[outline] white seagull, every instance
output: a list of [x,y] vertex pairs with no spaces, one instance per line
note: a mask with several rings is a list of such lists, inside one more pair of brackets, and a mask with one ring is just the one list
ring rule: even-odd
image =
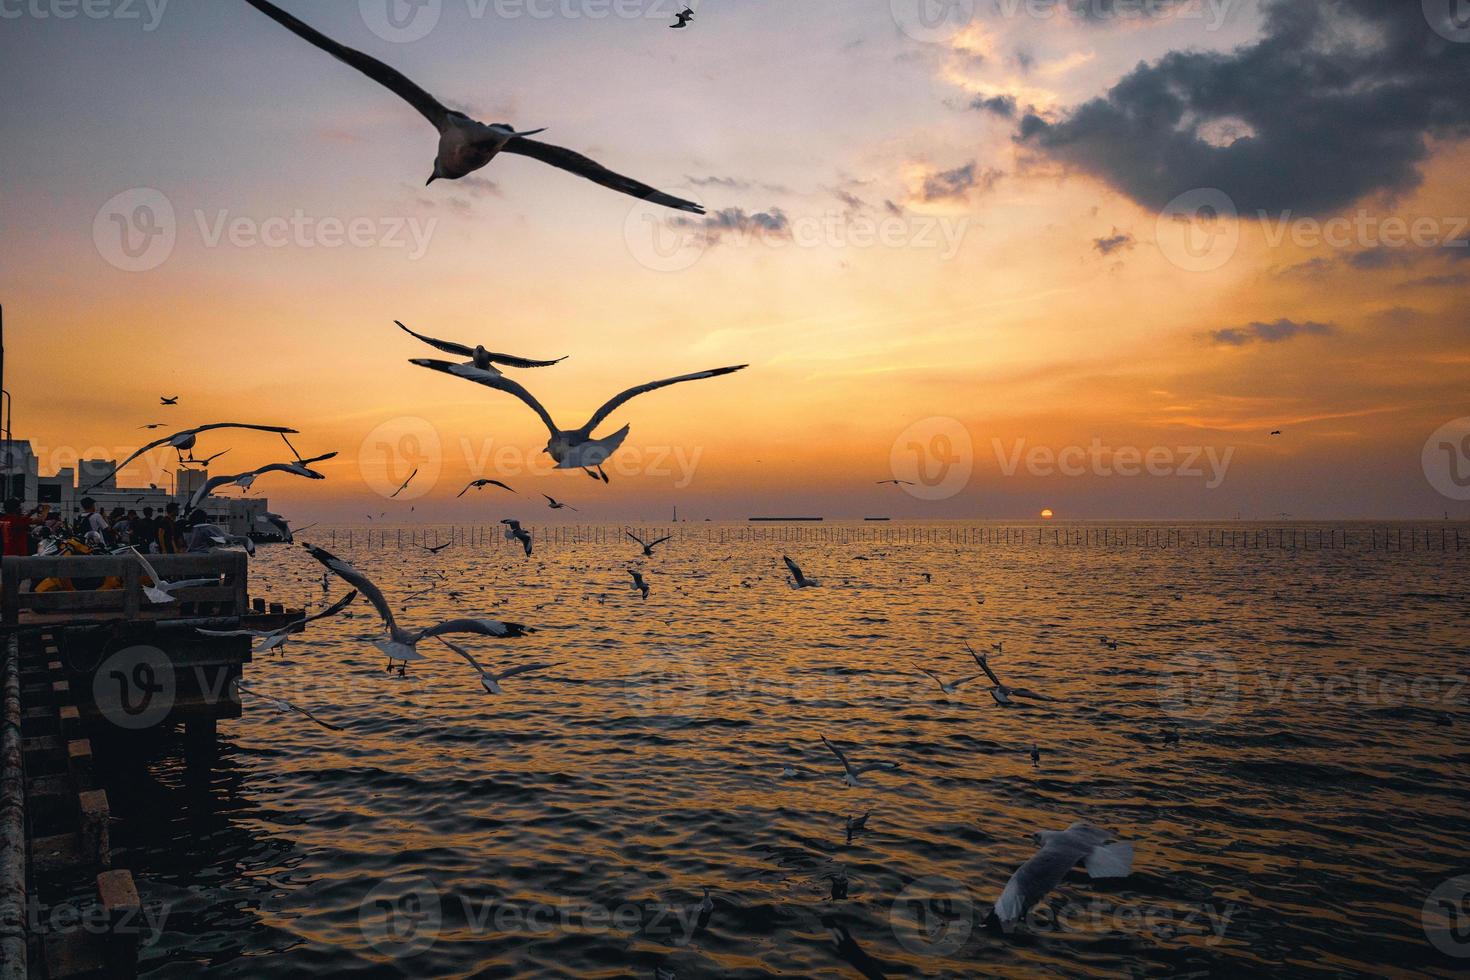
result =
[[808,578],[803,574],[799,566],[788,556],[783,556],[783,561],[791,574],[787,581],[793,589],[799,589],[815,587],[820,587],[821,583],[817,580]]
[[189,588],[212,586],[219,585],[219,576],[183,580],[170,582],[163,579],[143,555],[134,548],[129,547],[129,551],[138,560],[151,584],[142,586],[145,595],[152,603],[159,604],[175,602],[176,598],[172,593],[177,590]]
[[[150,442],[133,453],[120,463],[113,466],[110,470],[82,492],[86,492],[95,489],[130,463],[152,449],[164,446],[174,448],[178,454],[180,462],[184,462],[184,453],[193,449],[197,442],[197,436],[203,432],[228,428],[280,433],[296,433],[297,430],[283,427],[236,423],[214,423],[183,430]],[[216,458],[223,453],[208,458]]]
[[342,731],[342,727],[322,720],[307,710],[299,707],[284,699],[259,693],[245,686],[238,677],[233,682],[238,692],[249,694],[275,706],[278,710],[295,712],[300,714],[322,727],[335,731]]
[[405,666],[410,662],[425,659],[417,650],[417,644],[424,639],[452,633],[466,633],[499,638],[520,637],[531,630],[520,624],[484,619],[458,619],[446,621],[417,632],[411,632],[398,627],[392,611],[382,593],[374,583],[349,563],[316,546],[304,544],[308,553],[332,572],[362,593],[377,611],[389,633],[388,639],[373,643],[388,657],[390,671],[395,660]]
[[559,501],[549,495],[543,493],[542,495],[547,499],[549,508],[554,510],[565,509],[571,510],[575,512],[578,509],[568,504]]
[[336,457],[337,453],[332,452],[323,455],[288,463],[273,463],[240,474],[224,475],[209,478],[192,494],[185,508],[186,513],[196,509],[214,490],[227,485],[234,485],[248,491],[259,476],[274,472],[284,472],[314,480],[324,480],[325,475],[311,469],[309,465]]
[[628,569],[628,572],[632,578],[632,588],[641,592],[642,599],[647,600],[650,590],[650,588],[639,571],[632,569]]
[[1005,705],[1010,703],[1012,697],[1016,697],[1047,701],[1055,701],[1056,699],[1025,688],[1015,688],[1009,687],[1001,682],[989,666],[987,658],[976,654],[966,641],[965,646],[990,680],[994,686],[990,690],[992,697],[998,704]]
[[629,530],[625,529],[625,533],[642,547],[644,557],[652,557],[654,554],[654,548],[658,545],[667,541],[671,540],[672,535],[667,535],[651,542],[647,542],[638,535]]
[[534,368],[552,366],[567,358],[565,356],[552,360],[535,360],[517,356],[489,351],[480,344],[472,348],[466,345],[437,339],[417,333],[398,321],[393,321],[403,330],[417,339],[441,351],[469,358],[466,362],[452,366],[450,373],[473,380],[499,378],[505,375],[493,365],[498,364],[519,368]]
[[660,192],[653,187],[614,172],[580,154],[558,146],[525,138],[544,130],[515,131],[509,124],[486,125],[448,108],[401,73],[374,58],[335,41],[266,0],[247,0],[252,6],[298,36],[368,76],[401,97],[426,118],[439,132],[438,152],[427,185],[437,179],[458,179],[484,167],[500,152],[523,155],[593,181],[618,192],[678,210],[701,214],[705,211],[699,204]]
[[872,763],[856,767],[850,764],[843,752],[822,735],[821,740],[840,762],[844,769],[844,781],[847,787],[857,787],[861,786],[860,776],[871,771],[882,770],[896,770],[902,767],[896,763],[884,762]]
[[1041,849],[1015,871],[1007,883],[991,914],[1007,931],[1017,922],[1079,863],[1083,864],[1091,878],[1118,878],[1130,875],[1133,861],[1133,844],[1119,841],[1109,832],[1085,822],[1076,822],[1064,831],[1041,831],[1034,836]]
[[[622,444],[631,428],[627,425],[611,435],[593,439],[593,430],[618,408],[638,395],[679,383],[716,377],[737,372],[748,364],[719,368],[647,383],[623,391],[605,403],[578,429],[561,430],[537,399],[519,383],[507,377],[467,379],[517,397],[537,414],[550,432],[550,438],[544,451],[552,456],[558,469],[596,469],[602,480],[607,483],[607,477],[600,467]],[[410,363],[455,376],[455,365],[448,362],[429,359],[411,359]]]
[[511,519],[503,519],[499,522],[506,526],[505,536],[507,540],[518,540],[523,545],[525,556],[530,557],[532,553],[532,536],[530,532],[522,529],[519,521]]
[[499,682],[524,673],[547,669],[561,665],[557,663],[535,663],[515,666],[495,675],[489,672],[465,649],[440,637],[440,642],[467,661],[479,674],[481,683],[486,692],[493,695],[504,694]]
[[291,622],[277,629],[267,631],[247,629],[223,630],[195,629],[202,635],[217,637],[232,637],[245,636],[265,641],[254,649],[254,653],[264,653],[284,646],[287,640],[292,634],[304,632],[306,624],[333,616],[342,611],[357,598],[358,592],[354,590],[332,605],[316,613]]
[[946,682],[936,673],[913,662],[915,668],[935,681],[942,692],[948,695],[954,695],[958,693],[958,688],[985,675],[980,674],[964,677],[951,682]]

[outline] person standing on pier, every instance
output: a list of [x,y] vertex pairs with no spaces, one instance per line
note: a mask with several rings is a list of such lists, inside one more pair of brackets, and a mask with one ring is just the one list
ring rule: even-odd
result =
[[77,532],[83,536],[96,532],[105,542],[110,534],[110,527],[103,515],[97,512],[95,499],[85,496],[80,502],[82,512],[78,520]]
[[50,505],[43,504],[28,515],[21,512],[22,504],[19,499],[11,498],[4,502],[3,513],[0,517],[0,552],[5,556],[26,556],[32,552],[31,528],[47,520]]
[[132,521],[132,539],[135,546],[143,553],[150,553],[156,550],[157,544],[157,522],[154,517],[153,507],[145,506],[142,511],[142,515]]
[[177,525],[179,510],[179,505],[175,502],[170,502],[166,506],[164,515],[157,521],[155,534],[160,554],[174,554],[181,553],[184,549],[184,543],[181,532]]

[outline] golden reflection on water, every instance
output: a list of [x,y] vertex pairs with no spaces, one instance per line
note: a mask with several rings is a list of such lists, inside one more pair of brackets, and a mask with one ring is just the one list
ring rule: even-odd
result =
[[[808,531],[806,540],[733,540],[742,527],[690,526],[649,560],[612,530],[601,543],[541,544],[529,561],[501,541],[429,554],[418,548],[344,546],[334,549],[382,585],[409,628],[468,613],[522,622],[538,631],[520,640],[465,639],[488,668],[557,661],[557,668],[507,679],[502,697],[484,694],[472,669],[432,641],[404,678],[384,672],[376,619],[364,601],[247,668],[251,686],[302,705],[348,730],[337,734],[247,700],[244,719],[221,726],[226,746],[211,786],[191,790],[172,762],[157,765],[157,793],[124,800],[125,837],[144,893],[178,906],[171,933],[143,955],[161,974],[326,969],[395,975],[650,976],[656,963],[686,976],[855,976],[836,954],[821,917],[833,916],[893,975],[1236,972],[1320,959],[1345,972],[1450,971],[1458,964],[1427,941],[1420,916],[1428,893],[1466,867],[1464,675],[1467,553],[1408,553],[954,544],[946,525],[921,544],[858,540],[862,527]],[[993,936],[979,925],[1012,871],[1036,849],[1030,834],[1087,819],[1137,843],[1134,875],[1111,883],[1070,876],[1020,937]],[[300,548],[264,547],[253,564],[254,593],[294,605],[342,596]],[[951,679],[978,672],[961,641],[987,652],[1001,681],[1061,699],[1002,709],[977,681],[947,696],[912,661]],[[900,761],[849,790],[819,738],[825,734],[857,761]],[[824,586],[795,592],[785,586],[784,553]],[[716,906],[704,928],[687,928],[707,885]],[[846,842],[844,818],[872,810],[867,831]],[[646,602],[630,586],[627,568],[641,568],[652,589]],[[1161,732],[1178,725],[1181,743],[1163,746]],[[327,528],[303,536],[331,549]],[[845,874],[847,899],[829,898]]]

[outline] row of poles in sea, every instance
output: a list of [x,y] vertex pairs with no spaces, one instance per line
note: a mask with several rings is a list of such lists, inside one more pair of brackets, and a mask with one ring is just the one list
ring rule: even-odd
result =
[[[1315,551],[1454,552],[1470,549],[1470,528],[1417,526],[1351,527],[1230,527],[991,526],[881,526],[863,527],[793,524],[740,527],[679,525],[629,528],[646,540],[669,535],[677,542],[690,541],[712,544],[826,544],[887,546],[946,545],[959,547],[996,546],[1034,546],[1167,549],[1204,548],[1244,550]],[[488,526],[441,526],[331,529],[328,534],[333,550],[438,548],[443,545],[479,548],[511,547],[519,552],[521,544],[506,538],[500,525]],[[530,528],[537,547],[633,544],[621,525],[548,525]]]

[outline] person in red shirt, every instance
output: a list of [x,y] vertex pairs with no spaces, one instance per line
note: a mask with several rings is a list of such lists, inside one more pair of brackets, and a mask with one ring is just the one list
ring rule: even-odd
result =
[[30,532],[32,527],[44,520],[49,506],[45,505],[38,509],[40,514],[39,518],[34,511],[31,515],[21,514],[21,501],[11,497],[4,502],[4,513],[0,515],[0,551],[5,556],[25,556],[31,554],[31,543]]

